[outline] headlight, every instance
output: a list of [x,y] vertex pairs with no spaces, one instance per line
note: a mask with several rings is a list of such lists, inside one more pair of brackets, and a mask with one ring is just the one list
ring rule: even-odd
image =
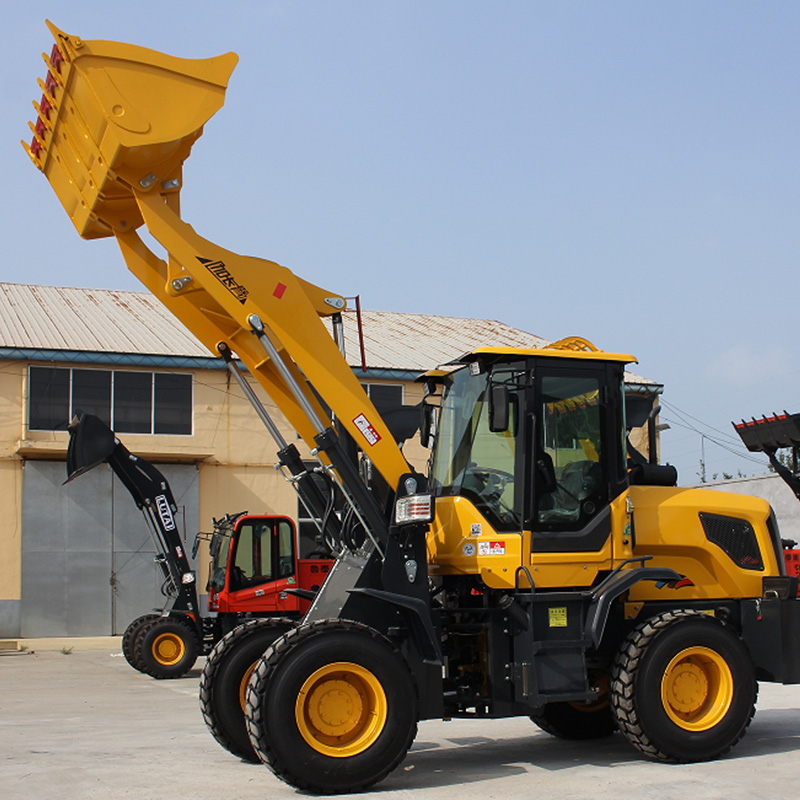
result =
[[395,502],[395,523],[399,525],[423,522],[430,522],[433,518],[433,497],[429,494],[417,494],[399,498]]

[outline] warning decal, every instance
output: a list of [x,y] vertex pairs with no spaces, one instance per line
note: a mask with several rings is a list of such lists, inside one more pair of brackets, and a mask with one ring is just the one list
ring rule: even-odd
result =
[[378,443],[381,439],[379,434],[365,416],[364,414],[361,414],[352,421],[355,425],[364,436],[368,443],[372,446]]
[[478,554],[483,556],[496,555],[505,555],[505,541],[491,541],[489,542],[478,542]]
[[567,627],[568,622],[567,613],[567,607],[550,607],[548,610],[549,627],[553,628],[558,627]]

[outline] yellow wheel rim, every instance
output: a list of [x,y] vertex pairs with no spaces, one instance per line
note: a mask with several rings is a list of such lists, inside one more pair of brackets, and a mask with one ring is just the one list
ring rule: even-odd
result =
[[178,663],[183,657],[186,651],[185,643],[181,637],[174,633],[169,632],[158,635],[153,642],[152,649],[153,656],[157,662],[163,666],[172,666]]
[[359,665],[347,662],[335,662],[318,669],[305,681],[298,694],[295,709],[295,716],[298,728],[304,740],[316,751],[325,755],[342,758],[354,756],[367,750],[379,737],[385,726],[387,718],[387,703],[384,691],[379,681],[370,671]]
[[258,660],[251,664],[242,677],[239,690],[239,700],[242,711],[246,713],[246,698],[248,683],[258,663]]
[[711,729],[723,719],[733,702],[734,684],[730,668],[724,658],[717,652],[707,647],[697,646],[680,651],[668,664],[664,672],[661,685],[661,696],[664,709],[671,720],[682,729],[689,731],[703,731]]

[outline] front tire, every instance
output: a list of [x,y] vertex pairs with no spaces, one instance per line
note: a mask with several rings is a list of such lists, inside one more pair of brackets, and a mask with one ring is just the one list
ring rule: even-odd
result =
[[177,678],[183,676],[195,663],[199,649],[199,642],[195,631],[187,624],[174,617],[160,617],[142,629],[137,640],[136,658],[141,667],[141,671],[157,679]]
[[630,634],[617,657],[612,677],[611,694],[612,706],[621,730],[639,751],[656,760],[676,762],[693,762],[711,760],[724,754],[743,737],[755,711],[757,684],[749,653],[739,637],[727,626],[707,615],[696,611],[683,610],[664,613],[642,624]]
[[246,719],[250,740],[257,755],[279,778],[301,790],[327,794],[361,791],[382,779],[402,761],[415,736],[417,724],[417,697],[410,670],[397,648],[377,631],[359,623],[336,620],[324,620],[298,627],[276,641],[259,662],[248,686]]
[[141,672],[143,671],[142,666],[138,660],[137,656],[138,638],[144,628],[151,623],[160,617],[160,614],[155,613],[151,613],[140,616],[130,623],[123,634],[122,645],[122,651],[125,658],[131,667]]
[[201,676],[199,693],[201,710],[205,721],[211,733],[220,745],[234,755],[247,761],[258,763],[259,759],[252,747],[247,732],[244,714],[247,684],[251,675],[264,652],[277,638],[292,628],[294,623],[290,619],[278,618],[250,619],[233,629],[216,644],[208,657]]

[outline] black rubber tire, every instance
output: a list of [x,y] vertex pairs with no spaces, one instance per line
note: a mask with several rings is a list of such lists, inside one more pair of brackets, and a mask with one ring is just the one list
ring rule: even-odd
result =
[[122,642],[122,651],[125,658],[131,667],[141,672],[142,668],[136,657],[136,651],[137,639],[144,627],[161,616],[157,613],[148,613],[137,618],[128,625],[123,635]]
[[201,710],[205,721],[211,733],[220,745],[234,755],[249,762],[258,763],[259,759],[252,747],[246,728],[244,710],[240,701],[240,692],[243,680],[249,677],[248,672],[260,659],[264,652],[275,640],[293,627],[295,623],[291,620],[283,618],[250,619],[235,628],[218,641],[209,655],[201,675],[199,694]]
[[[300,625],[279,639],[267,650],[250,679],[247,696],[247,727],[252,745],[260,760],[269,765],[277,777],[300,790],[322,794],[333,794],[361,791],[381,780],[402,762],[416,734],[417,724],[417,694],[409,668],[401,654],[393,644],[374,629],[359,623],[336,620],[321,620],[308,625]],[[316,710],[325,723],[324,698],[336,693],[337,675],[335,665],[343,662],[364,671],[374,686],[378,686],[385,700],[382,713],[376,715],[379,723],[372,725],[373,738],[359,745],[357,752],[343,754],[336,739],[330,749],[339,749],[339,755],[325,754],[323,745],[317,746],[303,735],[296,710],[303,686],[316,674],[330,670],[323,680],[331,686],[319,691],[323,699],[318,706],[311,702],[317,693],[316,685],[306,685],[307,706],[300,706],[307,715]],[[341,682],[351,690],[354,684],[346,678]],[[302,718],[308,736],[308,716]],[[372,698],[368,697],[363,706],[369,708]]]
[[546,705],[538,712],[531,715],[531,720],[544,731],[556,737],[571,740],[589,740],[607,737],[618,731],[617,721],[608,702],[595,706],[583,707],[576,703],[562,702],[554,702]]
[[[611,704],[621,731],[640,752],[654,760],[682,763],[712,760],[729,751],[743,736],[754,715],[758,688],[750,655],[740,638],[731,627],[708,615],[692,610],[679,610],[663,613],[638,626],[626,639],[615,661],[611,685]],[[732,684],[729,698],[719,704],[720,712],[703,723],[705,728],[689,729],[688,724],[676,724],[662,699],[662,684],[671,662],[688,648],[700,648],[709,653],[729,671]],[[692,674],[688,679],[698,685]]]
[[175,617],[160,617],[143,628],[138,637],[135,649],[135,658],[141,666],[141,671],[157,679],[169,679],[181,677],[192,668],[197,658],[200,647],[196,632],[186,623]]

